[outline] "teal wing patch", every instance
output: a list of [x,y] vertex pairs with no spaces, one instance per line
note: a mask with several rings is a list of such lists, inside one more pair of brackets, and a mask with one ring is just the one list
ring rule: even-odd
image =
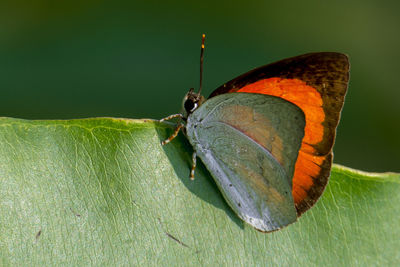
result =
[[240,218],[260,231],[273,231],[281,228],[295,221],[297,217],[292,194],[292,181],[295,163],[304,133],[305,120],[303,112],[295,105],[280,98],[261,94],[236,93],[218,95],[208,100],[193,113],[189,116],[186,127],[188,139],[213,177],[227,202]]

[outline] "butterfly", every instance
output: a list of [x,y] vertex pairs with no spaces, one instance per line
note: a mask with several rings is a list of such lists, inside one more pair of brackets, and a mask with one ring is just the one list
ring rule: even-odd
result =
[[207,100],[201,94],[205,35],[203,35],[200,58],[200,85],[198,93],[192,87],[184,97],[182,112],[168,117],[160,121],[179,118],[175,131],[162,145],[169,143],[182,129],[194,150],[192,158],[193,162],[190,176],[193,180],[197,157],[200,158],[214,179],[226,202],[241,219],[261,232],[271,232],[282,228],[296,221],[298,217],[313,206],[322,194],[328,182],[333,158],[332,148],[334,144],[336,132],[349,81],[349,61],[347,56],[341,53],[327,52],[310,53],[286,59],[254,69],[224,84],[212,92]]

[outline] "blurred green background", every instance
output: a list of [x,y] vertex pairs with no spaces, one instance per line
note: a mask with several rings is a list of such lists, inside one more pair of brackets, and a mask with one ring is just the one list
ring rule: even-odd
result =
[[120,1],[2,1],[0,3],[0,83],[1,93],[0,116],[34,119],[61,119],[106,116],[133,118],[160,118],[179,111],[182,98],[190,87],[198,87],[199,51],[201,34],[206,33],[204,93],[207,97],[219,85],[253,68],[281,59],[309,52],[324,51],[336,51],[349,54],[351,62],[351,81],[342,116],[335,147],[335,162],[355,168],[372,171],[400,171],[400,84],[398,80],[400,68],[400,2],[363,0],[341,1]]

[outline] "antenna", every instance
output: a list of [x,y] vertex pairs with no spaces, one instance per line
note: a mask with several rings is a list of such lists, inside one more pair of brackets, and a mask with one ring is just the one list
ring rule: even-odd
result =
[[205,39],[205,34],[203,34],[202,37],[201,51],[200,56],[200,82],[198,94],[200,97],[200,95],[202,88],[202,83],[203,69],[204,53],[204,49],[205,45],[204,47]]

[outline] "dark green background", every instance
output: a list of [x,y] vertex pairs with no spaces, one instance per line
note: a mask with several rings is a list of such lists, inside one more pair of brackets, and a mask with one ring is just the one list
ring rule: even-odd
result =
[[351,82],[340,124],[335,149],[335,162],[356,168],[373,171],[400,171],[400,103],[400,15],[399,4],[395,1],[355,1],[146,1],[109,2],[101,1],[35,1],[0,1],[0,85],[1,91],[0,116],[34,119],[76,118],[102,116],[137,118],[159,118],[179,111],[182,98],[188,88],[198,86],[199,53],[200,37],[203,32],[207,33],[204,82],[206,95],[221,84],[255,67],[284,58],[315,51],[335,51],[347,53],[351,60]]

